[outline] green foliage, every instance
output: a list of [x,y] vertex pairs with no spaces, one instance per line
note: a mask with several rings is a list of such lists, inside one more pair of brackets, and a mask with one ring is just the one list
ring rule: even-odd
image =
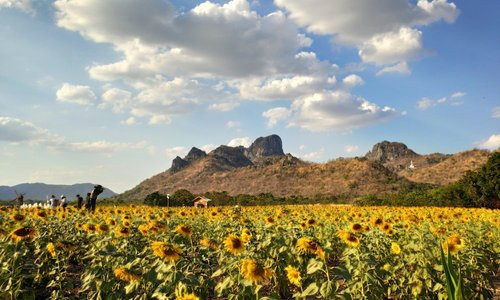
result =
[[193,202],[192,201],[195,197],[189,190],[185,189],[179,189],[174,192],[171,196],[170,203],[171,206],[192,206]]
[[396,193],[385,195],[368,195],[357,200],[355,204],[362,205],[387,205],[410,206],[449,206],[472,207],[486,207],[493,208],[498,207],[500,200],[500,153],[496,152],[490,158],[482,168],[475,172],[469,171],[457,182],[441,187],[435,187],[423,185],[410,186]]
[[167,196],[159,193],[160,192],[155,192],[146,196],[144,200],[144,204],[152,206],[165,206],[169,205]]

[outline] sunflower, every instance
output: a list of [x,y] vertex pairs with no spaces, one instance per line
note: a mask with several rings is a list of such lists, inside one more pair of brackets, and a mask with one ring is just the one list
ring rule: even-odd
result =
[[301,238],[299,238],[296,243],[296,247],[295,247],[298,252],[302,254],[314,254],[320,257],[320,258],[324,258],[325,254],[323,250],[318,243],[309,238],[305,237]]
[[23,222],[26,218],[27,217],[23,214],[18,213],[11,215],[10,219],[13,221],[17,223],[19,223]]
[[151,243],[151,247],[154,255],[161,258],[165,258],[171,262],[172,263],[180,259],[180,255],[183,251],[181,250],[175,246],[168,244],[164,242],[154,241]]
[[311,218],[309,218],[306,222],[307,226],[309,227],[317,225],[317,224],[316,220],[315,220]]
[[394,254],[399,255],[401,252],[401,248],[397,243],[393,242],[391,244],[391,250]]
[[116,278],[120,280],[129,282],[132,281],[137,281],[141,278],[138,275],[131,273],[127,270],[123,268],[117,268],[114,270],[114,274]]
[[127,227],[121,226],[116,229],[115,232],[118,237],[126,237],[130,235],[130,229]]
[[245,228],[244,228],[241,233],[241,238],[245,244],[246,243],[252,238],[252,233],[249,229]]
[[273,225],[276,221],[273,217],[269,216],[267,217],[264,218],[264,219],[268,224]]
[[458,249],[461,250],[465,245],[464,241],[460,236],[455,234],[456,235],[453,235],[448,238],[448,242],[451,243],[455,244]]
[[257,284],[261,284],[269,280],[272,275],[271,269],[263,266],[259,263],[252,259],[244,259],[241,264],[240,272],[243,277],[253,283]]
[[219,246],[215,240],[207,238],[205,238],[200,241],[200,245],[205,246],[203,247],[209,248],[213,250],[217,250]]
[[147,236],[150,232],[150,230],[151,228],[149,224],[142,224],[138,226],[138,230],[140,231],[142,235]]
[[34,215],[38,218],[44,221],[47,221],[48,216],[46,212],[47,211],[42,210],[38,210]]
[[116,225],[116,221],[114,219],[108,218],[105,220],[107,224],[111,226],[115,226]]
[[301,285],[301,278],[302,280],[300,273],[296,268],[289,265],[285,269],[289,282],[295,285],[300,287]]
[[179,296],[176,297],[176,300],[199,300],[199,296],[198,298],[195,294],[191,293],[189,294],[183,294]]
[[34,228],[30,227],[19,227],[11,232],[9,236],[10,238],[16,242],[18,242],[24,239],[30,238],[35,236],[36,232]]
[[101,233],[105,233],[109,232],[109,226],[106,224],[100,224],[96,226],[96,228],[97,232]]
[[96,231],[96,225],[92,223],[87,223],[83,225],[83,229],[88,233],[92,233]]
[[175,230],[177,233],[185,237],[191,238],[191,236],[193,232],[192,228],[190,226],[182,224],[181,224],[177,226]]
[[245,242],[239,237],[233,234],[230,234],[224,241],[225,249],[235,255],[240,253],[244,251],[245,246]]
[[77,247],[74,243],[70,242],[62,241],[60,241],[56,243],[56,245],[58,248],[62,248],[67,251],[75,251]]
[[54,259],[57,255],[56,251],[55,246],[52,242],[49,242],[46,247],[47,250]]
[[364,228],[361,224],[357,223],[352,223],[350,226],[350,230],[355,233],[359,233],[364,231]]
[[349,232],[342,230],[341,229],[338,233],[338,236],[349,246],[355,248],[359,246],[360,244],[360,240],[353,234]]

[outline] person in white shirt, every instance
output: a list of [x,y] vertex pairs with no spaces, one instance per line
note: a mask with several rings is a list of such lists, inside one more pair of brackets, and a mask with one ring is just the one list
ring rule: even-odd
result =
[[60,204],[60,206],[64,209],[65,209],[68,203],[67,203],[65,195],[61,195]]
[[53,194],[49,200],[49,204],[51,209],[55,209],[59,204],[59,199],[56,198]]

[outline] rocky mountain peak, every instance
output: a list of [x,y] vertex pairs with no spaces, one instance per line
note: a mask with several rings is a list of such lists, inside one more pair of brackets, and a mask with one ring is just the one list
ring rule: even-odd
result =
[[370,151],[364,156],[368,159],[377,161],[383,163],[403,158],[409,158],[416,157],[419,155],[410,149],[403,143],[395,142],[384,141],[374,145],[371,151]]
[[176,156],[172,162],[172,164],[170,170],[171,173],[175,173],[189,165],[189,162],[185,160],[178,156],[177,157]]
[[272,135],[265,137],[260,137],[255,140],[248,149],[245,149],[245,154],[248,159],[253,160],[271,156],[283,156],[285,155],[283,151],[281,138],[277,135]]
[[184,160],[190,163],[194,162],[207,156],[207,153],[204,151],[195,147],[192,147],[188,154],[184,157]]

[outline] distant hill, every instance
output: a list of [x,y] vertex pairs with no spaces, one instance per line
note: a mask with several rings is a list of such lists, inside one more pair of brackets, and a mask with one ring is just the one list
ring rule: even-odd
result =
[[418,154],[401,143],[384,141],[374,145],[372,150],[365,155],[367,159],[378,162],[397,174],[411,181],[418,183],[425,183],[437,185],[443,185],[458,181],[468,170],[473,171],[479,169],[488,159],[492,155],[491,151],[474,149],[454,154],[447,154],[435,153],[424,155]]
[[[59,185],[39,183],[24,183],[13,186],[0,186],[0,200],[11,200],[16,198],[16,193],[25,193],[24,198],[34,200],[46,200],[47,196],[55,195],[59,197],[64,194],[70,201],[74,199],[77,194],[81,194],[84,198],[88,192],[91,192],[95,184],[89,183],[85,183],[69,185]],[[103,198],[108,198],[117,194],[109,189],[105,189],[103,193],[98,197]]]
[[437,153],[422,155],[410,149],[404,143],[384,141],[376,144],[364,157],[348,158],[341,158],[324,163],[314,163],[306,162],[283,152],[281,138],[275,134],[267,137],[260,137],[249,147],[231,147],[223,145],[208,153],[194,147],[184,158],[176,157],[168,170],[148,178],[132,189],[113,198],[123,200],[144,199],[149,193],[158,192],[165,194],[171,194],[179,189],[186,189],[195,194],[199,194],[211,191],[226,191],[229,195],[271,193],[277,196],[287,196],[348,195],[352,198],[369,194],[379,194],[389,193],[420,184],[442,185],[457,181],[467,170],[476,170],[484,164],[492,153],[485,150],[472,150],[455,154],[445,154]]

